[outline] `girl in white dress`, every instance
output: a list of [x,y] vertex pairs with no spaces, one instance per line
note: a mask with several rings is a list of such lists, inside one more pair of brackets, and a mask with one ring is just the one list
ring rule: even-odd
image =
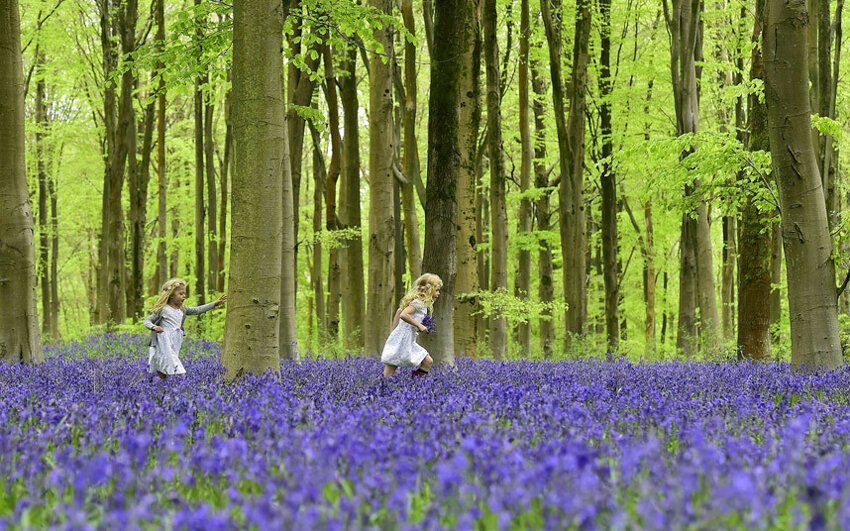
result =
[[224,303],[227,299],[225,294],[212,303],[196,307],[190,307],[183,305],[186,298],[186,282],[178,277],[168,281],[163,285],[160,295],[153,308],[153,312],[144,322],[144,326],[151,331],[151,336],[149,354],[149,372],[157,374],[161,379],[165,379],[168,375],[185,374],[185,369],[178,356],[184,335],[183,325],[186,315],[197,315],[208,311]]
[[412,288],[402,299],[393,321],[393,329],[386,342],[382,352],[381,360],[384,365],[383,372],[384,377],[388,378],[393,375],[398,367],[410,367],[416,368],[411,377],[420,377],[428,374],[433,363],[433,359],[424,348],[416,343],[416,337],[418,333],[429,333],[432,329],[422,323],[433,310],[433,302],[439,297],[442,286],[442,280],[436,274],[426,273],[416,279]]

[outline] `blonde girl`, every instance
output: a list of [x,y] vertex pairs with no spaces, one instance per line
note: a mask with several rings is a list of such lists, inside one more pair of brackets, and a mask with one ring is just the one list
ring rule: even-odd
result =
[[424,348],[416,343],[416,334],[421,333],[429,333],[429,328],[423,324],[424,318],[433,312],[433,304],[439,297],[443,282],[436,274],[426,273],[416,279],[411,289],[402,299],[393,319],[393,329],[386,342],[382,352],[381,360],[384,365],[383,372],[384,377],[388,378],[393,375],[398,367],[409,367],[416,368],[411,377],[420,377],[428,374],[433,363],[433,359]]
[[186,298],[186,282],[178,277],[169,280],[162,286],[159,297],[154,305],[151,315],[144,322],[144,326],[151,331],[149,354],[149,372],[157,374],[161,379],[165,379],[168,375],[185,374],[185,369],[178,356],[181,347],[184,334],[183,326],[186,315],[196,315],[204,313],[224,303],[228,298],[224,295],[215,301],[208,304],[196,307],[185,306],[184,302]]

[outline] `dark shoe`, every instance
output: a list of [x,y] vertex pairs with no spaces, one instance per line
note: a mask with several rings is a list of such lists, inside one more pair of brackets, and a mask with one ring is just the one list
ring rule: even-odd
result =
[[424,377],[428,375],[429,373],[430,372],[422,369],[417,369],[411,373],[411,378],[415,378]]

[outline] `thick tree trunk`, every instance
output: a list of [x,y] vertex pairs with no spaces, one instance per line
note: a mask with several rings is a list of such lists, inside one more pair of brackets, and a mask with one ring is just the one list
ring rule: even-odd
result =
[[559,216],[565,297],[567,305],[565,350],[569,349],[572,338],[583,334],[587,318],[587,290],[585,282],[586,266],[586,230],[584,208],[583,185],[585,99],[587,80],[587,66],[589,59],[589,40],[592,16],[590,2],[583,0],[579,3],[576,14],[572,72],[569,97],[570,101],[569,122],[565,120],[565,98],[561,65],[561,0],[540,0],[549,48],[553,100],[558,138],[561,179],[559,189]]
[[[497,36],[497,13],[495,0],[484,0],[483,25],[487,88],[487,126],[490,167],[491,258],[492,256],[490,291],[507,291],[507,259],[508,245],[506,195],[506,175],[501,128],[501,94]],[[507,351],[507,319],[502,315],[492,315],[490,319],[490,329],[489,346],[495,359],[503,359]]]
[[436,4],[429,104],[428,173],[425,212],[425,242],[423,256],[423,271],[439,275],[443,282],[442,295],[434,304],[436,331],[424,336],[423,344],[437,363],[453,365],[455,356],[453,323],[457,244],[457,189],[461,160],[460,153],[461,149],[459,105],[464,54],[458,52],[458,43],[464,43],[467,0],[437,0]]
[[358,114],[359,110],[356,75],[356,48],[348,49],[346,62],[342,68],[350,74],[340,79],[340,93],[344,116],[345,140],[342,145],[342,169],[340,191],[340,212],[341,228],[357,228],[358,234],[355,238],[348,240],[340,250],[340,263],[344,265],[341,272],[342,286],[343,344],[348,351],[362,352],[364,344],[364,271],[362,241],[360,236],[361,222],[360,197],[360,150]]
[[457,273],[455,287],[454,314],[454,349],[456,354],[461,356],[476,357],[478,353],[478,318],[474,314],[478,308],[478,298],[468,294],[479,292],[476,222],[477,215],[476,196],[476,155],[481,115],[480,91],[481,43],[480,29],[479,0],[467,4],[464,22],[463,53],[460,80],[460,104],[458,131],[460,150],[460,164],[457,180],[457,232],[456,247]]
[[[544,101],[547,93],[547,89],[539,68],[539,63],[531,62],[532,85],[535,95],[533,102],[533,110],[535,122],[535,144],[534,148],[535,184],[536,188],[550,187],[546,165],[546,130]],[[538,293],[541,303],[550,304],[554,301],[553,257],[551,245],[547,239],[541,239],[539,243],[538,260],[538,272],[539,278]],[[539,323],[540,346],[544,357],[548,359],[552,356],[555,338],[553,316],[549,306],[542,313]],[[537,229],[542,232],[552,230],[552,213],[550,205],[550,193],[544,193],[535,202],[535,214],[537,222]]]
[[605,321],[606,325],[607,351],[613,353],[617,352],[620,334],[618,305],[620,297],[619,284],[617,213],[617,199],[616,176],[613,172],[613,163],[611,159],[613,152],[613,134],[611,94],[613,89],[610,55],[611,47],[611,0],[600,0],[601,27],[600,68],[600,95],[602,101],[600,111],[600,124],[602,136],[602,156],[604,160],[600,181],[602,209],[602,241]]
[[246,372],[280,371],[280,349],[279,338],[281,327],[281,253],[283,220],[281,176],[288,165],[285,146],[286,138],[283,95],[281,83],[282,58],[281,53],[283,16],[280,3],[273,0],[234,3],[233,70],[234,152],[235,158],[232,201],[233,221],[231,236],[232,257],[229,274],[230,299],[228,303],[222,357],[227,380],[232,380]]
[[[771,356],[771,304],[764,303],[771,300],[771,269],[772,229],[763,219],[771,213],[761,213],[755,203],[755,192],[749,192],[752,186],[744,187],[748,192],[740,211],[739,239],[741,248],[747,250],[739,256],[739,276],[738,349],[738,354],[741,359],[769,360]],[[767,125],[767,108],[757,95],[750,95],[748,102],[748,150],[770,150]],[[762,47],[754,46],[751,56],[751,80],[764,80],[764,67]],[[762,38],[764,26],[764,0],[757,0],[752,41],[757,44]]]
[[4,279],[0,284],[0,315],[4,324],[0,328],[0,360],[12,363],[35,363],[43,361],[37,309],[35,248],[33,219],[27,186],[25,155],[25,123],[24,86],[21,51],[19,10],[17,0],[0,0],[0,94],[0,166],[0,234],[0,278]]
[[[522,0],[520,18],[519,71],[518,75],[519,93],[519,122],[521,153],[520,176],[520,191],[527,192],[531,187],[531,179],[533,155],[533,145],[530,126],[529,83],[529,42],[531,30],[529,0]],[[531,235],[532,227],[532,205],[530,199],[524,198],[520,203],[517,230],[518,237],[523,243],[518,252],[514,296],[524,299],[530,296],[531,251],[526,242]],[[525,357],[531,354],[531,323],[527,320],[516,324],[515,337],[521,352]]]
[[792,367],[799,369],[831,369],[840,365],[842,360],[841,346],[838,331],[834,265],[832,259],[832,241],[827,224],[824,194],[817,165],[817,151],[812,143],[808,91],[808,67],[806,54],[808,15],[805,0],[768,0],[766,7],[765,56],[765,97],[767,105],[771,149],[782,209],[782,234],[787,266],[788,292],[792,342]]
[[[397,220],[388,206],[392,204],[394,183],[393,162],[394,153],[392,75],[390,63],[373,51],[370,55],[370,101],[369,110],[370,152],[369,175],[370,179],[369,200],[369,269],[366,324],[365,322],[365,350],[368,355],[379,356],[390,328],[396,305],[393,299],[395,238],[394,231]],[[374,38],[385,52],[392,52],[392,41],[389,28],[374,30]],[[383,13],[391,14],[392,6],[389,0],[370,0],[369,5]]]

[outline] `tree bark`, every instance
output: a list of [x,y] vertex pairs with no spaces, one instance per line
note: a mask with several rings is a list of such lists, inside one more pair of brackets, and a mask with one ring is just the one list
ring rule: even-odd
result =
[[217,285],[219,258],[218,260],[218,241],[217,230],[218,218],[217,209],[218,203],[216,185],[215,154],[215,146],[213,128],[213,122],[214,106],[211,102],[211,96],[204,106],[204,142],[206,185],[207,200],[206,205],[207,248],[208,254],[207,291],[215,292]]
[[600,179],[602,210],[602,242],[605,321],[608,353],[617,353],[620,334],[618,305],[620,296],[619,285],[617,213],[617,199],[616,176],[613,170],[613,132],[611,95],[613,88],[610,57],[611,45],[611,0],[600,0],[599,8],[601,17],[600,76],[599,82],[601,99],[600,112],[600,125],[602,137],[602,153],[603,161]]
[[[395,309],[393,298],[395,238],[394,231],[396,220],[392,209],[387,207],[393,202],[394,175],[392,166],[394,153],[392,76],[390,62],[384,62],[385,58],[374,51],[369,55],[370,89],[369,122],[370,135],[369,190],[369,269],[366,322],[365,327],[365,350],[368,355],[379,356],[389,331]],[[392,40],[389,27],[374,30],[374,39],[387,54],[392,52]],[[391,14],[392,6],[389,0],[370,0],[369,5],[382,13]]]
[[765,56],[765,98],[767,104],[771,151],[777,179],[782,216],[782,235],[787,267],[788,295],[792,342],[792,367],[796,369],[833,369],[842,363],[841,345],[838,331],[834,265],[832,259],[832,242],[826,217],[825,199],[817,164],[817,151],[812,143],[808,91],[808,67],[806,55],[808,15],[805,0],[768,0],[766,5]]
[[[205,221],[206,217],[205,204],[205,161],[204,138],[204,105],[202,87],[208,83],[208,76],[200,75],[195,77],[194,96],[195,185],[195,200],[194,204],[195,214],[194,233],[195,245],[195,296],[201,305],[205,303],[206,282],[205,255]],[[201,41],[203,37],[201,21],[195,20],[197,28],[195,36],[198,52],[201,53]],[[200,6],[202,0],[194,0],[195,7]]]
[[[534,162],[535,170],[535,186],[540,189],[550,186],[546,164],[546,130],[544,101],[547,94],[547,89],[539,68],[539,63],[531,62],[532,85],[535,95],[533,102],[533,110],[535,121],[535,158]],[[538,293],[541,303],[549,305],[554,301],[553,257],[551,245],[547,239],[543,239],[539,242],[538,263],[539,282]],[[552,356],[555,338],[553,318],[550,305],[542,313],[539,322],[540,345],[544,358],[548,359]],[[537,229],[542,232],[552,230],[552,213],[550,203],[550,193],[545,193],[535,203],[535,212],[537,223]]]
[[[313,149],[312,153],[313,161],[314,190],[313,197],[313,225],[314,239],[312,247],[311,280],[313,292],[313,307],[309,317],[311,324],[314,314],[321,343],[322,333],[325,329],[325,320],[326,316],[324,303],[323,264],[323,254],[322,243],[319,237],[323,223],[322,214],[325,189],[326,170],[324,161],[321,151],[321,144],[318,131],[311,124],[310,128],[313,139]],[[308,341],[313,342],[313,327],[308,325]]]
[[233,221],[231,236],[232,255],[229,274],[230,299],[227,308],[222,362],[227,371],[225,377],[229,381],[247,372],[280,371],[281,294],[281,253],[283,225],[281,176],[288,167],[282,84],[282,36],[283,16],[281,2],[272,0],[234,3],[233,81],[234,151],[235,158],[232,201]]
[[[403,121],[403,173],[407,180],[402,186],[402,201],[405,214],[405,231],[408,244],[408,266],[411,278],[417,278],[422,272],[422,254],[419,235],[419,227],[415,202],[414,183],[419,179],[420,168],[416,134],[417,97],[416,58],[416,45],[405,39],[404,56],[404,85],[405,91]],[[416,34],[413,10],[412,0],[403,0],[401,6],[403,19],[406,30],[412,34]]]
[[[501,95],[497,35],[497,16],[495,0],[484,0],[483,25],[487,88],[487,126],[490,167],[491,256],[491,272],[490,292],[507,291],[507,249],[508,241],[506,199],[506,176],[501,128]],[[507,351],[507,320],[504,315],[490,315],[490,331],[489,344],[493,357],[498,360],[503,359]]]
[[425,242],[423,256],[423,271],[437,274],[443,280],[442,295],[434,304],[435,331],[424,336],[423,345],[430,353],[436,363],[453,365],[455,356],[453,321],[457,247],[457,189],[461,160],[461,149],[459,104],[464,55],[458,52],[458,43],[465,43],[466,11],[469,7],[465,0],[436,0],[429,106],[428,171],[425,211]]
[[585,100],[589,54],[589,40],[592,16],[590,2],[583,0],[579,3],[576,15],[572,74],[570,86],[570,107],[569,122],[565,121],[565,100],[561,64],[561,0],[541,0],[541,4],[549,49],[553,99],[558,140],[561,177],[559,188],[559,215],[565,296],[567,305],[565,351],[569,349],[572,337],[583,335],[587,317],[587,292],[585,280],[586,262],[586,230],[584,208],[583,183]]
[[474,313],[479,309],[477,296],[468,295],[479,292],[476,221],[477,217],[476,194],[476,155],[481,115],[480,90],[481,46],[479,0],[467,3],[464,22],[462,65],[460,75],[458,133],[460,149],[460,165],[457,177],[457,221],[456,254],[457,266],[454,303],[454,351],[459,356],[478,357],[478,319]]
[[[329,118],[329,128],[331,140],[331,159],[325,182],[326,220],[325,226],[328,231],[334,231],[338,230],[337,221],[337,186],[341,170],[341,161],[342,141],[340,133],[339,104],[337,94],[336,77],[334,72],[333,59],[330,46],[326,44],[323,49],[323,60],[325,67],[326,90]],[[327,328],[331,338],[337,338],[339,333],[341,290],[341,273],[338,248],[334,246],[329,250],[328,269],[328,285]]]
[[[150,165],[153,140],[153,135],[155,108],[155,100],[151,100],[146,106],[142,126],[142,136],[141,163],[130,175],[131,179],[129,183],[130,193],[131,247],[131,280],[129,288],[128,313],[134,318],[140,317],[143,311],[145,256],[145,245],[147,213],[147,203],[150,178]],[[130,156],[135,158],[136,150],[136,142],[134,137],[131,141],[132,149]],[[135,136],[135,127],[133,131]]]
[[[225,134],[224,153],[220,171],[220,201],[218,257],[219,263],[217,269],[217,292],[225,292],[225,272],[226,266],[225,255],[228,229],[227,216],[229,204],[228,188],[229,177],[233,163],[232,110],[232,90],[229,90],[225,98],[224,108],[225,122]],[[229,70],[227,76],[229,81],[233,75]]]
[[19,10],[17,0],[0,0],[0,63],[0,131],[0,209],[4,214],[0,218],[0,288],[0,312],[3,322],[0,332],[0,360],[12,363],[37,363],[43,361],[37,309],[35,248],[33,219],[27,186],[25,155],[25,125],[24,84],[21,51]]
[[340,78],[340,94],[344,115],[345,140],[342,144],[342,168],[339,205],[341,228],[357,228],[357,237],[346,241],[340,251],[340,263],[344,265],[341,272],[342,286],[343,344],[348,351],[362,352],[364,344],[364,271],[362,241],[360,236],[361,222],[360,197],[360,148],[358,115],[359,109],[356,73],[357,50],[353,47],[346,52],[346,60],[343,67],[349,74]]
[[[158,194],[158,235],[159,239],[157,247],[157,290],[168,279],[167,258],[167,185],[165,147],[165,128],[166,88],[164,76],[165,66],[160,59],[156,67],[159,78],[157,93],[157,156]],[[159,52],[165,49],[165,29],[164,6],[165,0],[157,0],[155,17],[157,26],[156,41]]]
[[39,242],[37,271],[41,294],[42,310],[42,318],[41,337],[55,339],[50,336],[51,308],[50,269],[49,264],[50,238],[48,200],[48,180],[46,154],[45,133],[49,127],[45,100],[46,92],[44,77],[42,72],[44,61],[43,53],[36,50],[36,73],[39,77],[36,83],[35,102],[35,116],[36,124],[35,141],[36,163],[38,182],[38,224]]

